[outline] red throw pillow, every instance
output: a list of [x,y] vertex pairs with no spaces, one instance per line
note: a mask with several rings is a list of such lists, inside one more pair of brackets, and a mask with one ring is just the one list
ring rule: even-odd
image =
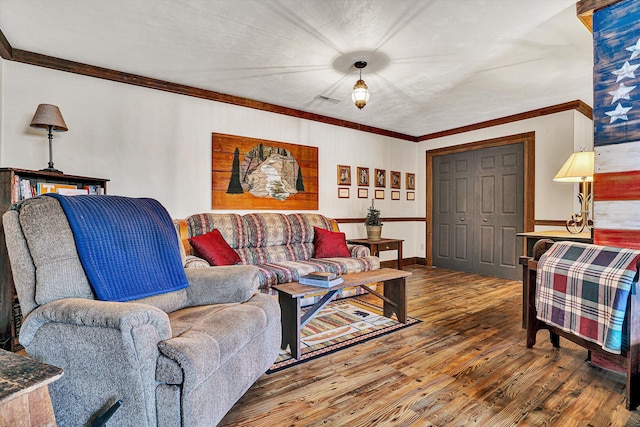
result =
[[345,257],[349,257],[351,256],[346,243],[345,234],[341,232],[334,232],[316,227],[314,227],[314,235],[315,257],[318,258]]
[[188,239],[197,256],[206,260],[210,264],[215,266],[234,265],[240,263],[241,259],[234,249],[229,246],[222,236],[218,229],[202,235],[193,237]]

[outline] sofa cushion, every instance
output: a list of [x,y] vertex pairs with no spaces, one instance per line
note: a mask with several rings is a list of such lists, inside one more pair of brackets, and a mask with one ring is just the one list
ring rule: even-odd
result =
[[214,230],[218,229],[225,241],[234,249],[242,248],[247,246],[247,237],[245,225],[241,215],[235,214],[218,214],[204,213],[189,216],[186,220],[188,225],[189,235],[191,237],[205,234]]
[[232,249],[222,236],[218,228],[212,231],[198,236],[194,236],[189,239],[189,242],[195,251],[195,255],[206,260],[210,265],[217,266],[235,265],[241,262],[239,255]]
[[372,256],[371,257],[355,258],[347,258],[343,257],[333,258],[321,258],[323,259],[314,258],[310,260],[322,265],[327,269],[323,271],[332,271],[338,274],[345,274],[380,269],[380,262],[378,257]]
[[57,200],[49,197],[36,197],[23,202],[20,206],[20,213],[19,220],[36,269],[36,279],[35,302],[40,305],[63,298],[73,297],[91,299],[95,298],[77,253],[74,238],[66,216]]
[[318,258],[347,257],[351,256],[349,249],[347,248],[345,234],[341,232],[334,232],[315,227],[314,228],[314,237],[315,257]]
[[312,243],[314,238],[314,227],[322,228],[327,230],[338,231],[337,229],[334,229],[332,222],[329,218],[319,214],[297,213],[288,215],[288,217],[293,227],[294,231],[293,243]]
[[268,321],[264,309],[250,303],[244,304],[220,304],[187,308],[169,314],[173,338],[159,342],[158,346],[162,354],[176,363],[170,363],[165,358],[162,364],[156,367],[156,381],[172,383],[184,376],[183,392],[188,393],[192,391],[229,359],[235,357],[236,353],[259,334],[263,334]]
[[311,244],[293,244],[289,245],[272,246],[260,248],[252,248],[252,261],[256,264],[263,264],[271,262],[280,262],[298,260],[309,260],[312,255],[313,248]]
[[273,246],[288,245],[292,243],[294,234],[293,226],[286,215],[277,213],[255,213],[243,215],[247,231],[249,247],[257,248]]

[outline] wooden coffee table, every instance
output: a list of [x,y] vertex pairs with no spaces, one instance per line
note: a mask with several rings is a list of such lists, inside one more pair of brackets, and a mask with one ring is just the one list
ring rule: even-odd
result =
[[[407,323],[407,307],[406,278],[413,273],[387,268],[375,270],[342,275],[344,282],[331,288],[326,288],[304,285],[297,282],[291,282],[273,286],[277,290],[282,319],[282,349],[286,349],[288,344],[292,356],[297,359],[301,358],[300,337],[300,331],[320,310],[326,306],[341,289],[348,287],[354,287],[359,286],[383,300],[383,315],[390,318],[395,312],[399,322]],[[301,309],[300,302],[306,295],[322,293],[327,293],[301,316]],[[371,289],[367,285],[376,282],[383,282],[383,293],[381,294]]]

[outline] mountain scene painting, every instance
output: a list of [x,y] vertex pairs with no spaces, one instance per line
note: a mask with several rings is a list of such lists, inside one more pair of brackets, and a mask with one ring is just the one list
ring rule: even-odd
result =
[[214,133],[212,139],[212,209],[270,209],[317,210],[318,202],[317,181],[317,147],[312,147],[231,135],[219,134]]

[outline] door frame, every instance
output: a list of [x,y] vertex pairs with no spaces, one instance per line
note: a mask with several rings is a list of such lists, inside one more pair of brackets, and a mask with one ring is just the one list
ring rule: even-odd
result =
[[524,232],[533,231],[534,227],[535,178],[535,132],[527,132],[519,134],[468,143],[426,151],[426,262],[427,266],[433,266],[433,215],[432,211],[433,203],[433,157],[467,151],[514,144],[523,143],[524,155]]

